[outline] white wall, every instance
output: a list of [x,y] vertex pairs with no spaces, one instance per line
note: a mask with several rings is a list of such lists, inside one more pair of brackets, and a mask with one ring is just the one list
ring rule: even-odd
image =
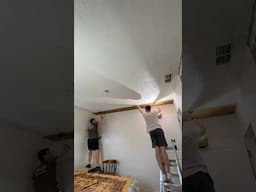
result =
[[[0,191],[21,192],[33,192],[33,184],[32,175],[34,170],[40,163],[37,156],[38,151],[43,148],[48,147],[56,154],[61,154],[63,150],[60,142],[55,143],[49,142],[43,138],[43,136],[31,130],[18,126],[13,123],[7,122],[0,122],[0,149],[1,153],[7,155],[1,155]],[[73,148],[73,140],[69,140],[64,142],[71,147],[70,151],[60,156],[57,161],[57,177],[64,192],[73,192]]]
[[1,169],[0,178],[0,191],[21,192],[31,192],[33,188],[32,187],[32,177],[33,171],[38,164],[37,155],[38,150],[43,146],[43,141],[41,136],[28,130],[18,127],[14,124],[7,122],[0,122],[0,144],[1,158],[0,171]]
[[201,151],[203,158],[207,165],[215,183],[216,191],[221,192],[231,191],[234,192],[238,192],[242,191],[251,192],[255,191],[256,185],[253,174],[245,147],[241,127],[240,121],[236,115],[229,116],[225,116],[221,117],[211,118],[204,120],[204,124],[207,129],[207,133],[209,141],[209,147]]
[[[105,159],[116,159],[120,161],[120,175],[131,176],[139,181],[141,190],[146,192],[159,191],[159,171],[151,144],[150,136],[146,133],[146,129],[143,117],[137,109],[129,111],[107,114],[102,128],[102,135],[103,157]],[[161,107],[163,116],[161,122],[166,134],[166,138],[169,144],[171,138],[175,138],[178,144],[179,150],[181,146],[181,131],[178,124],[176,113],[174,105],[166,105]]]
[[[208,165],[211,173],[213,174],[217,190],[218,192],[227,191],[248,191],[252,188],[255,188],[255,182],[249,162],[249,159],[244,145],[243,138],[244,132],[250,121],[255,129],[255,91],[256,69],[251,56],[245,44],[245,40],[236,43],[233,51],[232,62],[227,65],[217,67],[214,65],[207,65],[203,66],[202,63],[212,63],[211,55],[198,55],[185,48],[183,64],[185,65],[183,68],[183,94],[182,98],[183,106],[183,110],[193,107],[204,107],[215,106],[233,103],[237,104],[237,117],[230,120],[219,118],[206,120],[207,124],[211,127],[208,134],[210,147],[204,154],[205,161]],[[205,48],[201,46],[201,49]]]
[[[195,0],[188,2],[183,7],[183,12],[187,13],[183,19],[186,23],[183,29],[183,70],[183,110],[192,107],[214,106],[231,103],[237,103],[237,109],[238,117],[224,117],[214,118],[206,120],[207,126],[209,126],[208,133],[210,147],[204,153],[205,162],[208,164],[210,171],[213,174],[216,185],[217,191],[250,191],[250,187],[255,188],[255,183],[249,164],[249,158],[245,151],[245,147],[243,141],[243,133],[249,122],[255,122],[255,98],[256,94],[255,89],[255,64],[253,65],[252,58],[246,47],[247,35],[249,25],[250,13],[253,1],[232,1],[228,0],[224,1],[213,1],[210,3]],[[232,42],[232,55],[231,62],[225,65],[216,66],[215,61],[215,47],[226,42]],[[231,14],[236,11],[239,14]],[[218,14],[215,13],[218,8]]]
[[74,169],[76,170],[84,166],[87,162],[87,143],[86,145],[87,139],[87,132],[86,130],[88,125],[89,119],[94,115],[88,111],[85,110],[77,107],[76,107],[74,109]]
[[[219,0],[207,4],[198,0],[189,2],[183,5],[184,16],[183,19],[186,24],[183,29],[183,92],[183,110],[192,107],[198,107],[204,105],[214,105],[237,102],[239,117],[243,123],[242,130],[246,128],[251,121],[255,130],[256,132],[255,111],[253,107],[255,103],[256,90],[254,83],[256,79],[256,66],[252,59],[252,56],[246,44],[247,44],[250,20],[253,2],[253,0],[249,0],[245,1],[241,0],[235,1],[227,0],[223,1]],[[231,62],[225,65],[216,66],[215,57],[215,47],[227,42],[232,42],[232,55]],[[218,14],[214,13],[216,9],[220,10]],[[239,14],[231,14],[236,12]]]
[[[63,140],[65,141],[51,142],[45,142],[44,146],[46,146],[50,148],[50,151],[52,151],[54,155],[58,156],[57,161],[57,165],[56,169],[57,179],[61,188],[63,191],[64,192],[73,192],[73,183],[74,163],[74,144],[73,140]],[[71,148],[67,151],[65,151],[64,146],[64,144],[69,146]]]
[[256,107],[255,109],[256,103],[256,88],[255,84],[256,78],[256,64],[253,59],[252,55],[249,49],[246,45],[247,44],[242,44],[241,46],[241,50],[242,50],[244,55],[243,60],[241,64],[243,67],[242,75],[241,88],[241,93],[240,97],[238,101],[238,110],[239,116],[242,122],[242,127],[243,131],[245,131],[249,124],[251,122],[255,132],[256,132]]
[[173,81],[175,81],[174,84],[174,94],[173,96],[174,104],[177,110],[178,109],[182,110],[182,82],[181,78],[183,77],[178,76],[177,75]]

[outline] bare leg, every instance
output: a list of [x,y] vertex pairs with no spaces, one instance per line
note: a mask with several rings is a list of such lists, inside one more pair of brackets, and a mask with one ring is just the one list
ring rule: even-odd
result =
[[161,157],[160,148],[156,146],[155,147],[155,154],[158,165],[163,174],[165,174],[165,171],[163,161]]
[[166,147],[165,146],[161,146],[160,149],[160,154],[163,160],[164,165],[164,169],[166,173],[170,173],[170,163],[167,152],[166,151]]
[[92,158],[92,151],[90,149],[88,156],[88,163],[91,164]]
[[100,148],[99,151],[99,161],[101,165],[102,159],[102,152]]
[[99,163],[99,150],[95,150],[95,154],[96,164],[98,167]]

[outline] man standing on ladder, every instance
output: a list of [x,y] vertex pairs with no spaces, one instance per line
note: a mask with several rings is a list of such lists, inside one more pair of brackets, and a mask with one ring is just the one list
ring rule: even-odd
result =
[[[202,123],[198,120],[194,119],[192,111],[183,112],[182,133],[182,147],[183,153],[182,151],[183,161],[183,179],[182,192],[215,192],[213,181],[208,172],[206,164],[203,161],[200,155],[199,151],[199,147],[207,147],[207,141],[205,135],[206,130]],[[199,142],[203,135],[204,139],[205,140],[201,140],[201,144]]]
[[168,146],[165,138],[164,132],[162,128],[160,123],[159,118],[161,118],[161,111],[159,107],[157,111],[151,111],[152,106],[151,105],[147,105],[146,107],[145,105],[145,112],[144,112],[139,105],[138,108],[142,115],[146,123],[147,131],[150,135],[152,143],[152,146],[155,150],[155,154],[158,165],[162,173],[164,178],[163,178],[165,182],[170,183],[171,183],[170,163],[167,152],[166,151],[166,147]]

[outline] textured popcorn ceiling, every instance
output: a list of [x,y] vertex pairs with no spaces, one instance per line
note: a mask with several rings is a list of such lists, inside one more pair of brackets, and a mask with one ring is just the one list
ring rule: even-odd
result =
[[[164,79],[166,74],[173,73],[173,80],[177,71],[181,53],[182,28],[181,27],[181,0],[133,0],[129,1],[125,0],[75,0],[75,105],[93,111],[97,111],[116,108],[129,105],[151,102],[157,99],[166,98],[170,98],[175,89],[175,83],[165,84]],[[108,94],[103,93],[105,89],[111,90]]]

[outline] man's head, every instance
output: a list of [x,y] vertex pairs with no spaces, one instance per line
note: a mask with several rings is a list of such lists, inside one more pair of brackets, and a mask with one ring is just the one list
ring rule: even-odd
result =
[[148,112],[152,111],[151,110],[151,106],[150,105],[146,105],[145,107],[145,111]]
[[96,122],[95,118],[91,118],[93,119],[90,119],[90,123],[93,125],[97,123]]
[[43,148],[45,149],[41,149],[38,153],[38,159],[39,159],[41,163],[43,163],[47,162],[48,159],[50,154],[49,148]]

